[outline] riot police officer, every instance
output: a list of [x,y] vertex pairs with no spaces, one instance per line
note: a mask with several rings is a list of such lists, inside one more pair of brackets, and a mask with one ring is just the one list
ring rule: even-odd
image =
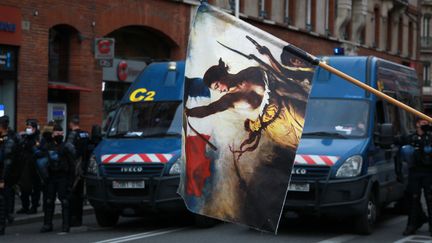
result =
[[52,223],[55,205],[56,194],[61,202],[62,210],[62,220],[63,218],[62,232],[69,232],[70,228],[70,193],[75,176],[74,166],[75,150],[72,144],[63,141],[64,139],[64,133],[61,125],[55,124],[51,136],[47,136],[47,133],[45,133],[43,146],[36,153],[37,157],[43,156],[47,156],[48,160],[47,167],[48,165],[48,177],[46,182],[44,191],[45,195],[44,212],[44,224],[40,231],[43,233],[52,231],[53,227]]
[[[38,126],[37,120],[33,119],[28,119],[26,122],[26,127],[25,131],[22,135],[21,149],[22,159],[23,161],[22,172],[19,184],[20,184],[22,208],[16,212],[21,213],[33,214],[37,213],[37,209],[39,205],[41,190],[41,181],[36,169],[36,159],[34,155],[34,149],[39,143],[40,138],[39,137],[40,134]],[[31,208],[30,205],[30,197],[31,199]]]
[[11,192],[12,188],[8,181],[8,176],[10,173],[10,169],[14,160],[16,145],[13,132],[9,128],[9,118],[3,115],[0,119],[0,235],[4,235],[6,224],[6,219],[9,215],[11,206],[12,208],[10,197],[12,194]]
[[79,125],[80,121],[78,116],[74,115],[71,120],[69,124],[70,130],[67,141],[68,142],[74,145],[76,152],[76,158],[75,169],[77,177],[76,178],[72,189],[71,204],[71,226],[81,226],[82,224],[83,205],[84,195],[84,182],[82,178],[85,170],[86,172],[87,166],[88,156],[89,136],[88,132],[81,130]]
[[[432,235],[432,146],[432,136],[429,122],[423,119],[418,119],[416,122],[416,130],[414,134],[409,135],[406,142],[414,148],[413,159],[409,169],[408,188],[410,206],[409,211],[407,227],[403,233],[405,235],[415,234],[416,230],[420,228],[425,222],[429,221],[429,230]],[[424,191],[428,213],[428,217],[425,216],[420,202],[422,190]]]

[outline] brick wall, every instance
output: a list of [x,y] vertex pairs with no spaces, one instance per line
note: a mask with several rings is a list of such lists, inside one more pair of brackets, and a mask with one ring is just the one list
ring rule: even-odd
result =
[[[157,31],[164,38],[168,39],[173,47],[171,58],[176,60],[185,58],[189,28],[190,6],[169,1],[152,0],[140,1],[114,0],[75,1],[65,0],[2,0],[0,5],[20,8],[23,21],[27,21],[31,24],[29,30],[23,30],[23,39],[19,51],[19,56],[17,90],[17,128],[22,131],[26,118],[36,118],[44,124],[47,120],[48,86],[48,44],[49,28],[58,25],[68,25],[76,30],[76,34],[72,36],[69,66],[69,83],[91,89],[93,92],[61,92],[71,97],[63,97],[70,102],[69,109],[70,113],[78,112],[81,118],[81,126],[85,129],[90,130],[92,124],[100,124],[102,119],[102,95],[101,90],[102,72],[94,59],[92,47],[94,38],[103,36],[119,28],[130,25],[146,26]],[[91,26],[94,20],[96,26]]]

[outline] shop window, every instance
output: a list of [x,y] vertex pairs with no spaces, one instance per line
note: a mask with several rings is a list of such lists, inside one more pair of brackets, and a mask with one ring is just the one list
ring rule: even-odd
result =
[[70,50],[71,38],[76,30],[71,27],[63,25],[59,25],[54,27],[49,30],[49,62],[48,75],[49,81],[65,82],[69,81],[69,72]]

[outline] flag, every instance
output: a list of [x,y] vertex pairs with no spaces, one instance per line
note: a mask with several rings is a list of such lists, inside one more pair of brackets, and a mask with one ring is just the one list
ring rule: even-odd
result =
[[188,209],[194,213],[230,222],[242,224],[265,231],[276,232],[284,205],[296,151],[303,129],[305,110],[309,94],[314,69],[310,59],[302,59],[302,55],[294,55],[299,49],[289,52],[293,47],[287,43],[212,6],[204,4],[198,8],[190,35],[185,74],[183,153],[184,170],[181,176],[179,191],[183,198]]

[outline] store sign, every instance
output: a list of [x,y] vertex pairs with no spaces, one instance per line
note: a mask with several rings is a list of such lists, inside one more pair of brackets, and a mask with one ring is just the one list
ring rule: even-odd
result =
[[113,59],[113,63],[112,67],[107,67],[103,68],[103,80],[106,81],[113,81],[132,82],[136,79],[141,72],[146,66],[146,63],[142,61],[127,60],[121,59]]
[[0,71],[15,71],[16,69],[15,58],[16,60],[16,54],[15,50],[9,47],[0,47]]
[[114,51],[115,40],[112,38],[96,38],[95,41],[95,58],[98,59],[113,59],[114,57],[115,52]]
[[5,114],[5,108],[3,104],[0,104],[0,117],[4,116]]
[[0,44],[20,46],[22,39],[22,30],[21,28],[22,16],[21,12],[19,8],[4,6],[0,6]]
[[16,25],[12,23],[4,22],[0,21],[0,31],[11,32],[12,32],[12,33],[16,31]]

